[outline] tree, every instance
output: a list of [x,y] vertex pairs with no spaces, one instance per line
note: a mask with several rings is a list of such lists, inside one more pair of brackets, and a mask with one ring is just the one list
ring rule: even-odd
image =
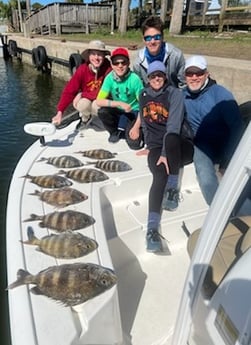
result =
[[0,2],[0,17],[4,19],[8,19],[10,15],[11,11],[9,6],[1,1]]
[[164,24],[166,21],[167,5],[167,0],[161,0],[161,6],[160,17]]
[[121,10],[120,14],[119,25],[118,30],[121,34],[126,33],[127,29],[127,22],[128,14],[129,10],[130,0],[122,0]]
[[182,29],[182,21],[183,13],[184,1],[182,0],[174,0],[172,13],[171,16],[171,20],[169,30],[170,34],[180,34]]
[[32,10],[36,11],[37,10],[43,7],[43,5],[39,4],[41,3],[36,2],[32,4]]

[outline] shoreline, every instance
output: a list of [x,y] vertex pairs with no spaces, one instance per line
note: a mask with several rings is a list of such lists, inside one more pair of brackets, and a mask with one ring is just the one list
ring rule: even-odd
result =
[[[251,77],[251,65],[249,60],[242,60],[229,58],[225,58],[213,56],[207,56],[203,54],[207,58],[210,73],[213,79],[217,80],[217,83],[222,85],[229,89],[234,95],[238,103],[243,103],[250,100],[251,90],[251,85],[250,81]],[[71,54],[75,53],[80,54],[87,46],[88,42],[77,42],[54,39],[54,40],[46,38],[27,38],[19,35],[12,34],[8,35],[8,40],[10,39],[16,41],[18,47],[29,51],[39,46],[44,46],[48,56],[54,57],[68,61]],[[52,75],[66,81],[70,78],[70,73],[68,67],[53,63],[51,71]],[[32,65],[32,55],[24,52],[22,54],[22,61]],[[128,49],[131,61],[133,61],[137,53],[137,50],[130,50]],[[108,50],[113,50],[114,46],[108,44],[106,46]],[[184,54],[185,58],[192,54]],[[198,54],[197,50],[194,54]]]

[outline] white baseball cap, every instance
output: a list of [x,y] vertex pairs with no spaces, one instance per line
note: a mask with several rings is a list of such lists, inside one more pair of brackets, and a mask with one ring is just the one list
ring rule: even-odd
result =
[[192,56],[187,59],[186,58],[185,66],[185,70],[191,67],[194,67],[202,70],[206,70],[207,68],[207,63],[206,59],[202,56],[198,55],[193,55],[195,56]]

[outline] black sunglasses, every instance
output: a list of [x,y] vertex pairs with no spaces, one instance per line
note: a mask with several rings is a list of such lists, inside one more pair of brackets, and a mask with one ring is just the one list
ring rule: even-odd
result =
[[149,42],[153,39],[154,40],[160,40],[162,39],[162,35],[160,34],[156,34],[154,35],[150,35],[144,36],[144,40],[147,42]]
[[150,79],[155,79],[156,77],[161,78],[165,78],[166,77],[164,73],[160,72],[156,71],[158,72],[154,72],[152,73],[147,77]]
[[185,72],[185,76],[189,77],[193,77],[195,75],[197,77],[203,76],[205,73],[206,72],[202,70],[200,71],[195,72],[193,71],[189,71]]
[[122,61],[116,61],[111,63],[116,66],[117,66],[121,64],[123,66],[128,65],[128,62],[124,60]]

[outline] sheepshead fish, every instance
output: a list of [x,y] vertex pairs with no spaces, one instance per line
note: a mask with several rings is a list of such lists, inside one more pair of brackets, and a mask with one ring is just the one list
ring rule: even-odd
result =
[[61,170],[60,169],[59,174],[65,174],[66,177],[80,183],[84,183],[99,182],[109,179],[109,177],[104,173],[98,170],[94,169],[86,169],[82,168],[84,169],[76,169],[67,171]]
[[57,207],[64,207],[81,202],[88,199],[87,195],[75,189],[67,187],[65,187],[65,188],[53,190],[48,190],[41,192],[37,190],[34,191],[34,193],[30,193],[30,195],[34,195],[39,197],[40,200]]
[[27,178],[31,180],[32,183],[36,184],[41,187],[46,188],[60,188],[69,186],[73,185],[71,184],[73,183],[66,178],[62,176],[54,175],[50,175],[32,176],[28,174],[24,176],[23,177],[23,178]]
[[118,153],[113,153],[107,150],[101,149],[92,149],[94,150],[89,150],[76,152],[76,153],[80,153],[84,156],[89,158],[98,159],[107,159],[114,158],[117,154]]
[[76,230],[80,229],[85,228],[95,223],[95,219],[87,214],[71,210],[66,210],[68,211],[56,212],[51,213],[41,216],[35,214],[31,214],[29,219],[23,221],[25,222],[30,221],[42,220],[38,225],[43,228],[47,227],[54,230],[58,232],[63,232],[69,230]]
[[89,162],[89,164],[95,164],[95,167],[107,172],[116,172],[127,171],[132,169],[130,165],[127,163],[122,161],[116,160],[109,160],[105,161],[99,160],[95,162]]
[[57,266],[52,266],[45,269],[34,275],[30,274],[29,272],[22,269],[19,269],[17,273],[17,280],[8,286],[7,289],[12,289],[25,284],[35,284],[35,287],[31,288],[31,292],[38,295],[43,295],[60,302],[66,306],[74,306],[85,302],[101,294],[114,286],[117,282],[117,278],[113,270],[93,263],[75,263],[71,264],[65,264]]
[[44,238],[39,239],[35,236],[32,227],[28,226],[27,231],[28,241],[21,241],[22,243],[32,245],[38,245],[38,250],[53,257],[65,259],[78,258],[86,255],[98,248],[98,244],[95,240],[81,234],[77,232],[68,231],[57,235],[53,234],[42,237]]
[[46,161],[48,165],[49,164],[56,166],[54,167],[63,168],[71,168],[83,166],[83,164],[81,161],[74,157],[69,155],[61,155],[63,156],[55,157],[47,157],[49,158],[42,157],[38,162],[42,161]]

